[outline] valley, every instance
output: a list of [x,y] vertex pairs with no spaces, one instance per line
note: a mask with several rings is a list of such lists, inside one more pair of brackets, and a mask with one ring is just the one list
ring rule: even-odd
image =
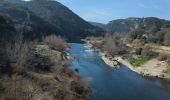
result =
[[[168,18],[168,11],[164,19],[161,14],[156,16],[159,7],[150,5],[148,7],[144,5],[139,4],[138,0],[132,0],[134,4],[133,6],[126,1],[124,3],[117,1],[109,1],[105,2],[99,1],[88,1],[48,0],[1,0],[0,3],[0,100],[170,100],[170,21]],[[146,13],[139,11],[144,9]],[[149,11],[156,12],[156,14],[153,14]],[[140,1],[143,2],[147,2],[149,5],[149,1]],[[134,13],[134,10],[140,10],[138,11]]]

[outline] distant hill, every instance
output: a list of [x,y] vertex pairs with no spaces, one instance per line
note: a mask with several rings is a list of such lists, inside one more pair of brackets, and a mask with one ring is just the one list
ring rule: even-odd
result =
[[7,16],[14,22],[16,30],[23,30],[23,26],[24,28],[24,32],[26,35],[26,37],[32,38],[36,38],[44,36],[50,34],[55,34],[63,36],[69,39],[70,40],[77,40],[81,38],[83,38],[88,35],[99,35],[101,34],[103,30],[92,25],[85,21],[66,7],[60,3],[56,1],[52,0],[35,0],[28,2],[23,1],[19,0],[2,0],[4,1],[0,1],[0,14],[2,14]]
[[152,28],[156,28],[158,29],[163,28],[170,27],[170,21],[164,20],[165,19],[161,19],[154,17],[140,18],[136,18],[130,17],[132,18],[122,19],[114,20],[109,22],[106,26],[106,30],[109,32],[128,32],[132,30],[140,28],[143,29],[147,30]]
[[102,28],[103,29],[107,28],[106,27],[106,24],[95,22],[88,21],[91,25]]

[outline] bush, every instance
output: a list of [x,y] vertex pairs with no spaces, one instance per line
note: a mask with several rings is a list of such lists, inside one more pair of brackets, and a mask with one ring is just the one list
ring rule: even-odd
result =
[[137,55],[141,55],[142,54],[142,50],[144,49],[140,48],[137,48],[136,50],[135,48],[136,54]]
[[[23,40],[22,36],[20,37],[18,37],[17,40],[16,40],[12,43],[10,43],[4,44],[4,48],[0,48],[2,49],[0,50],[4,52],[3,57],[3,62],[0,63],[0,64],[3,63],[5,64],[2,66],[0,66],[1,67],[0,70],[2,73],[5,72],[10,73],[8,74],[18,73],[22,72],[24,68],[24,67],[26,64],[27,63],[26,60],[29,55],[29,53],[34,47],[35,42],[28,42]],[[9,66],[5,68],[2,67],[5,66]]]
[[166,61],[169,67],[170,67],[170,56],[169,54]]
[[39,92],[35,90],[38,90],[36,86],[36,89],[35,86],[31,81],[21,78],[15,77],[15,79],[8,78],[4,79],[2,79],[0,80],[1,84],[0,93],[0,100],[34,100],[36,99],[32,99],[38,94],[35,93]]
[[164,44],[166,45],[170,45],[170,32],[169,32],[165,34],[164,39]]
[[134,40],[137,39],[142,39],[143,35],[144,33],[145,35],[145,31],[142,29],[136,29],[128,33],[128,37]]
[[147,56],[150,58],[157,57],[158,55],[159,54],[152,51],[153,48],[149,45],[145,45],[143,48],[142,53],[142,55]]
[[43,43],[47,45],[52,49],[58,50],[61,51],[65,51],[67,49],[67,45],[66,41],[59,36],[53,35],[52,35],[45,37],[45,39],[43,41]]
[[145,42],[142,40],[137,39],[133,41],[132,44],[133,46],[139,48],[143,46],[144,46]]
[[168,59],[168,55],[163,53],[160,53],[158,57],[156,58],[160,61],[166,61]]

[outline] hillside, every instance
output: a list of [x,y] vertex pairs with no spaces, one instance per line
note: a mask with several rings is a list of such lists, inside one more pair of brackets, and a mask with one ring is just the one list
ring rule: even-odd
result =
[[[0,43],[4,42],[5,40],[5,43],[7,39],[8,41],[13,39],[16,32],[16,31],[13,24],[10,19],[8,19],[0,15]],[[10,34],[10,38],[9,36]]]
[[9,2],[4,1],[6,2],[1,1],[0,6],[0,14],[4,16],[4,14],[6,18],[11,19],[11,20],[14,24],[15,28],[18,33],[24,33],[25,37],[28,39],[37,38],[41,38],[41,36],[44,36],[52,33],[56,33],[61,32],[52,25],[42,19],[37,16],[26,7],[22,6],[21,5]]
[[24,32],[26,35],[26,37],[35,38],[44,36],[50,34],[54,34],[54,33],[58,35],[58,34],[67,38],[70,40],[77,40],[88,35],[96,35],[100,34],[102,30],[91,25],[87,22],[85,21],[66,7],[58,2],[57,1],[47,0],[35,0],[28,2],[23,1],[19,0],[3,0],[5,1],[0,1],[0,14],[6,15],[15,23],[15,27],[16,29],[21,31],[23,28],[24,25]]
[[90,24],[97,27],[104,29],[106,28],[106,24],[95,22],[93,22],[89,21]]
[[132,30],[137,29],[139,28],[149,30],[147,29],[155,28],[159,29],[163,28],[170,27],[170,21],[168,21],[166,20],[153,17],[141,18],[135,18],[131,17],[133,18],[122,19],[114,20],[109,22],[106,26],[107,31],[110,32],[128,32]]

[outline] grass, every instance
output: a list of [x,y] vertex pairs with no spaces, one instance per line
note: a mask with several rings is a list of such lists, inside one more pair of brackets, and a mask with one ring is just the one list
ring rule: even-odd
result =
[[130,62],[132,65],[137,67],[142,65],[148,62],[149,59],[146,57],[142,56],[135,59],[133,57],[130,61]]
[[58,52],[60,51],[50,49],[47,45],[38,45],[36,49],[37,52],[43,56],[45,56],[49,58],[51,59],[49,60],[54,60],[54,59],[58,60],[62,60],[61,56],[61,52]]

